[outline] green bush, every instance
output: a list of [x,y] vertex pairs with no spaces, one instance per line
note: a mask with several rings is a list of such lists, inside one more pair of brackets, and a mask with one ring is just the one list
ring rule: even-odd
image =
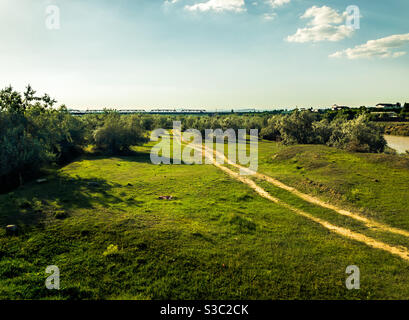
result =
[[141,144],[147,140],[141,127],[137,117],[121,117],[118,113],[112,112],[106,116],[103,126],[95,130],[93,134],[93,141],[98,149],[109,154],[122,154],[128,152],[131,146]]
[[379,127],[371,123],[366,115],[361,115],[350,121],[335,120],[330,125],[332,132],[331,137],[329,140],[328,145],[347,150],[357,152],[369,152],[376,153],[383,152],[387,144],[383,136],[382,131]]
[[54,161],[61,161],[73,155],[75,149],[80,148],[84,141],[84,130],[81,120],[77,119],[70,115],[65,107],[53,109],[55,101],[47,95],[40,97],[35,96],[36,93],[29,85],[25,92],[21,94],[8,87],[0,91],[0,142],[1,146],[0,151],[0,192],[23,183],[23,178],[35,176],[37,172],[44,164]]
[[320,120],[320,116],[313,112],[297,110],[290,115],[278,116],[274,116],[269,119],[266,126],[261,131],[260,136],[265,139],[270,140],[280,140],[285,144],[323,144],[355,152],[372,152],[374,153],[383,152],[386,146],[386,142],[380,128],[369,121],[368,115],[361,114],[351,120],[344,115],[336,117],[331,121],[327,118]]

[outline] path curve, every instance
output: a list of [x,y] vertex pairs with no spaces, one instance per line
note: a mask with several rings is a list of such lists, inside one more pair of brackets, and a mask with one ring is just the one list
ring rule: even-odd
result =
[[407,237],[409,237],[409,231],[404,230],[386,225],[372,219],[368,218],[356,213],[342,209],[334,205],[328,203],[310,195],[304,193],[296,189],[285,184],[278,180],[266,175],[252,171],[242,166],[232,162],[227,157],[216,150],[212,151],[216,155],[224,158],[225,162],[239,169],[246,171],[251,175],[268,182],[273,185],[287,191],[312,204],[318,205],[325,208],[329,209],[342,215],[346,216],[363,223],[369,228],[373,228]]
[[[347,238],[363,243],[368,246],[373,248],[382,250],[392,254],[398,256],[404,260],[409,262],[409,250],[404,247],[398,247],[390,245],[346,228],[337,226],[323,219],[318,218],[279,199],[273,196],[257,184],[251,179],[241,175],[226,167],[216,162],[213,155],[217,155],[217,150],[209,150],[205,145],[195,147],[191,143],[189,147],[199,150],[202,149],[206,157],[212,160],[213,165],[220,169],[233,178],[249,186],[261,196],[289,210],[314,222],[335,233]],[[314,197],[302,193],[296,189],[288,186],[268,176],[252,172],[256,176],[294,194],[313,204],[319,205],[362,222],[370,226],[378,228],[383,230],[408,236],[409,233],[404,230],[393,228],[342,209],[322,201]],[[248,169],[232,162],[227,159],[223,153],[218,155],[223,157],[227,163],[239,169],[248,170]]]

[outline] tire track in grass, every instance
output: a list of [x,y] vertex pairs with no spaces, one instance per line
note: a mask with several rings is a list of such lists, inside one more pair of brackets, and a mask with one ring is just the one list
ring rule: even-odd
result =
[[316,217],[304,211],[282,201],[270,195],[269,193],[259,186],[252,180],[241,175],[215,162],[214,163],[215,166],[237,180],[248,185],[261,196],[283,207],[319,224],[329,230],[344,237],[363,243],[373,248],[380,249],[398,256],[404,260],[409,261],[409,250],[392,246],[346,228],[336,226],[325,220]]
[[[395,247],[362,234],[343,227],[337,226],[323,219],[318,218],[279,199],[273,196],[258,185],[251,179],[241,175],[226,167],[216,162],[213,156],[217,154],[217,150],[210,150],[203,145],[200,147],[196,147],[190,144],[189,146],[197,150],[203,149],[205,157],[206,157],[212,160],[212,164],[233,178],[249,186],[261,196],[287,209],[316,223],[333,232],[346,238],[360,242],[370,247],[388,252],[389,253],[398,256],[405,261],[409,261],[409,250],[403,247]],[[313,204],[323,206],[320,204],[326,204],[323,207],[330,209],[335,208],[337,212],[367,224],[368,223],[373,226],[375,225],[379,228],[387,231],[396,230],[392,228],[366,218],[335,207],[320,200],[302,193],[294,188],[287,186],[279,181],[267,176],[253,172],[253,175],[272,179],[270,181],[263,179],[298,196],[302,195],[306,196],[304,200]],[[223,157],[227,163],[237,168],[245,170],[248,169],[232,162],[227,159],[224,154],[218,154]],[[405,230],[395,229],[402,232]]]
[[320,206],[324,208],[329,209],[342,215],[353,219],[363,223],[369,228],[372,228],[388,232],[407,237],[409,238],[409,231],[404,230],[386,225],[374,220],[368,218],[356,213],[342,209],[334,205],[328,203],[310,195],[304,193],[296,189],[285,184],[278,180],[264,174],[259,173],[232,162],[225,155],[213,150],[214,154],[219,156],[224,157],[226,163],[235,167],[242,170],[247,171],[251,175],[262,180],[266,181],[271,184],[287,191],[312,204]]

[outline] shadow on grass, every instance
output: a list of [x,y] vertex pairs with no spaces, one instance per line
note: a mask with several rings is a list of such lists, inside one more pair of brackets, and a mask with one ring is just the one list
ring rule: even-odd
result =
[[32,182],[8,194],[0,196],[0,224],[6,225],[10,224],[14,224],[20,227],[35,225],[41,225],[44,220],[48,218],[65,219],[73,209],[92,209],[95,204],[106,205],[123,201],[108,192],[113,188],[122,187],[122,185],[113,183],[109,183],[105,180],[96,178],[88,179],[77,177],[66,176],[61,174],[56,174],[48,178],[48,182],[40,184]]
[[[112,155],[108,155],[101,153],[98,152],[90,153],[82,157],[83,160],[99,160],[113,158],[118,159],[124,161],[140,163],[145,163],[154,165],[150,157],[150,148],[149,150],[145,152],[135,151],[132,150],[122,154]],[[171,158],[163,157],[162,160],[168,162],[172,163],[173,159]]]
[[[0,195],[0,225],[6,225],[13,224],[21,227],[28,226],[41,226],[45,220],[51,218],[64,219],[73,211],[77,209],[92,209],[97,205],[106,206],[122,202],[123,200],[113,195],[110,191],[113,188],[122,188],[127,186],[115,183],[99,178],[83,178],[79,176],[71,176],[65,175],[59,171],[53,171],[48,172],[47,182],[40,184],[35,181],[32,181],[9,193]],[[125,155],[111,156],[92,154],[86,155],[76,160],[98,160],[110,158],[114,158],[121,161],[152,164],[149,152],[139,152],[133,151]]]

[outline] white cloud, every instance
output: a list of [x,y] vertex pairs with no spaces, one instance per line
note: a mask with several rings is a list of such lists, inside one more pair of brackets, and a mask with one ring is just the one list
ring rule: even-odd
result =
[[273,12],[271,13],[265,13],[263,16],[265,20],[274,20],[277,15],[277,14]]
[[287,37],[287,41],[292,42],[304,43],[307,42],[334,41],[339,41],[347,37],[349,37],[354,33],[354,29],[343,24],[346,21],[347,13],[345,12],[341,14],[335,10],[327,6],[318,7],[314,6],[306,10],[307,11],[300,17],[303,19],[312,19],[307,23],[307,27],[303,28],[299,28],[295,34]]
[[[291,0],[265,0],[264,2],[268,5],[274,10],[275,9],[291,2]],[[264,13],[263,18],[266,20],[274,20],[277,15],[274,11],[269,13]]]
[[181,0],[165,0],[164,4],[167,5],[171,5],[175,4]]
[[308,9],[307,9],[305,13],[300,18],[307,19],[313,19],[307,24],[314,26],[330,24],[340,24],[345,20],[346,13],[341,15],[335,10],[327,6],[318,7],[314,6]]
[[311,42],[330,41],[334,42],[342,40],[347,37],[351,36],[354,31],[353,29],[344,25],[339,26],[327,25],[321,25],[308,28],[303,28],[297,30],[296,34],[287,37],[287,41],[292,42],[296,42],[300,43]]
[[[245,0],[209,0],[200,2],[197,0],[193,4],[184,6],[184,9],[191,12],[207,12],[211,11],[216,12],[222,12],[227,11],[234,12],[238,13],[247,11]],[[280,7],[291,2],[291,0],[261,0],[266,4],[273,9]],[[276,14],[275,12],[267,12],[263,14],[263,18],[267,20],[271,20],[275,18]],[[184,1],[182,0],[165,0],[165,5],[173,5],[179,3]],[[258,6],[260,1],[256,1],[251,2],[251,5]]]
[[220,12],[227,11],[238,12],[242,12],[246,11],[245,4],[244,0],[209,0],[206,2],[197,3],[193,5],[187,5],[186,4],[185,9],[189,11],[203,11],[201,12],[210,11]]
[[409,43],[409,33],[407,34],[402,34],[394,35],[387,37],[375,40],[370,40],[366,43],[358,46],[334,53],[329,57],[336,58],[340,58],[344,57],[350,59],[369,58],[373,57],[386,58],[396,58],[406,54],[406,51],[394,51],[393,49],[399,48]]
[[290,3],[291,0],[267,0],[266,2],[273,8],[281,7],[282,6],[288,3]]

